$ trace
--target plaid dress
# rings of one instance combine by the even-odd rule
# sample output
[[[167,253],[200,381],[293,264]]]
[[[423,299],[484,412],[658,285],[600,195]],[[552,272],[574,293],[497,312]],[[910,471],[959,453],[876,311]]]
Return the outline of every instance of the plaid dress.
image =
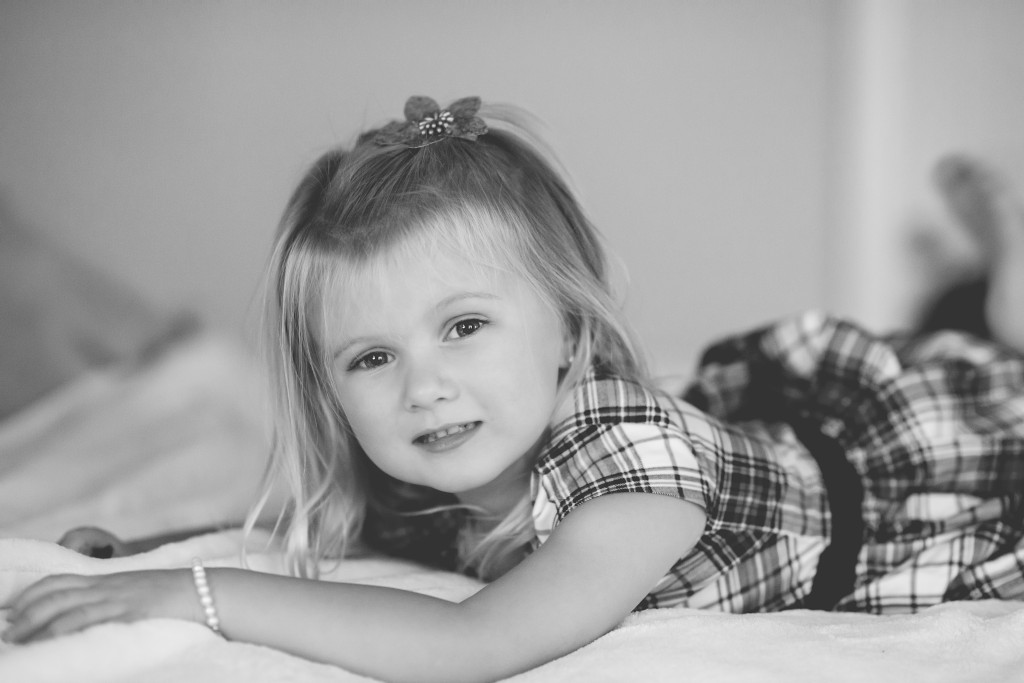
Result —
[[[558,422],[533,471],[534,521],[539,545],[577,505],[605,493],[632,491],[677,496],[705,507],[709,519],[703,537],[651,591],[638,608],[678,605],[740,612],[812,607],[880,613],[911,612],[948,599],[1024,598],[1024,358],[960,333],[945,332],[919,337],[876,337],[849,323],[811,313],[717,343],[704,354],[696,379],[680,399],[594,372],[575,390],[575,413]]]

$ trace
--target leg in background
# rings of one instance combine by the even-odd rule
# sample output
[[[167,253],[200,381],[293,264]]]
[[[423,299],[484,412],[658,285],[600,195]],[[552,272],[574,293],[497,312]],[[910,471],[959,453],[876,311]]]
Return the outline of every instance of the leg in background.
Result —
[[[1024,205],[997,172],[977,160],[963,156],[953,156],[942,160],[936,168],[935,181],[951,212],[972,236],[980,248],[985,269],[985,277],[955,286],[941,296],[926,317],[923,327],[964,329],[980,336],[987,336],[1024,353]]]

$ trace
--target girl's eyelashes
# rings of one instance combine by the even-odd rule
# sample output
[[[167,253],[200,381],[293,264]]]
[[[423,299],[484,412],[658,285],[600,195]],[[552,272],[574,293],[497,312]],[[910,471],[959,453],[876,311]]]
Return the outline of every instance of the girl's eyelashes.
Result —
[[[471,317],[462,319],[454,323],[449,330],[445,338],[447,340],[464,338],[473,335],[489,323],[489,321],[475,317]]]
[[[357,357],[350,363],[348,368],[350,371],[357,370],[370,370],[375,369],[387,364],[391,359],[391,354],[378,350],[374,350]]]
[[[383,367],[394,360],[394,355],[390,352],[377,349],[356,356],[347,367],[348,371],[371,370]],[[454,322],[448,329],[443,340],[448,341],[456,340],[471,336],[491,322],[479,317],[467,317]]]

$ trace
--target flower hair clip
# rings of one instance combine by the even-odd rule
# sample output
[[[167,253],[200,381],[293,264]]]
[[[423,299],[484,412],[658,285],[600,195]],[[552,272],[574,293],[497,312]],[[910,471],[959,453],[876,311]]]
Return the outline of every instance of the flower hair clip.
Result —
[[[411,148],[419,148],[447,138],[459,138],[475,141],[478,136],[488,133],[488,129],[484,121],[476,115],[481,105],[480,97],[469,97],[460,99],[454,102],[445,109],[441,109],[434,99],[423,96],[413,96],[407,100],[404,110],[405,121],[392,121],[374,134],[373,141],[379,145],[404,145]]]

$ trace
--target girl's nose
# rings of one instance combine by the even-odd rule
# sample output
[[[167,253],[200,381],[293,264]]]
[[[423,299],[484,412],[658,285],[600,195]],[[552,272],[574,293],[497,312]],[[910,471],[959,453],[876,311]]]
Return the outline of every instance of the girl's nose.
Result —
[[[405,388],[405,403],[409,409],[429,409],[441,401],[449,401],[455,399],[458,395],[458,387],[452,376],[438,359],[413,359],[406,357]]]

